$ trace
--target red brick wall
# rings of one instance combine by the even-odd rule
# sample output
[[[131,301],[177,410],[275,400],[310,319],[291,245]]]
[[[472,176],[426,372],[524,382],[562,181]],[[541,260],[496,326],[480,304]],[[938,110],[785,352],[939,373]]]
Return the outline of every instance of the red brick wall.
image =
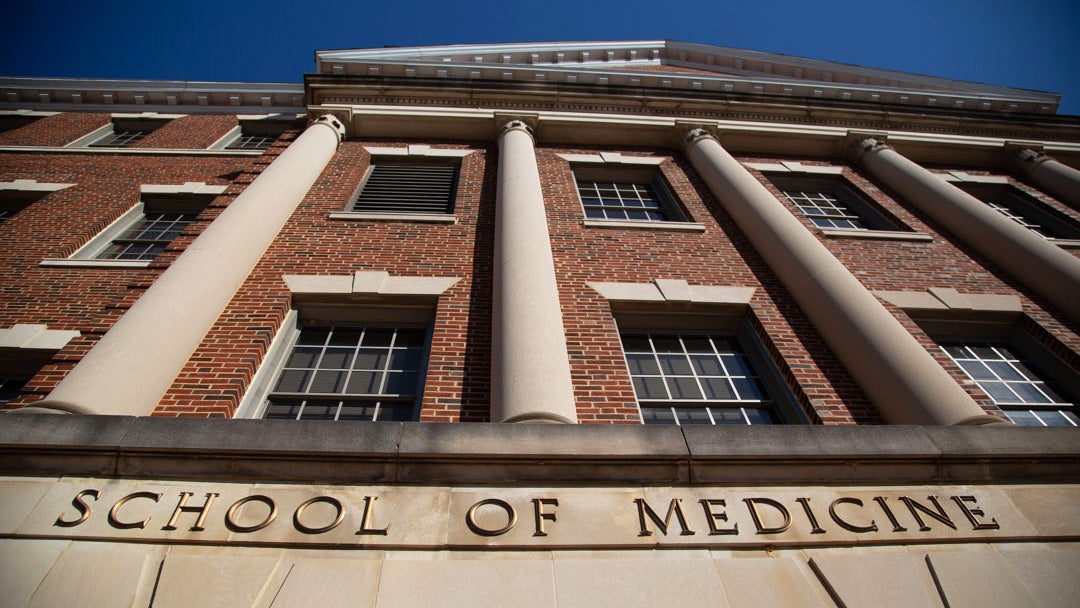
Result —
[[[346,141],[338,151],[154,411],[159,416],[233,416],[292,304],[282,275],[348,275],[361,270],[386,271],[395,276],[460,277],[437,302],[421,415],[424,421],[485,421],[489,419],[491,296],[497,150],[491,143]],[[42,398],[204,227],[299,133],[291,130],[262,157],[0,153],[0,181],[26,179],[77,184],[46,197],[0,225],[0,328],[27,322],[84,332],[30,383],[20,405]],[[640,423],[614,317],[608,303],[587,282],[648,282],[657,278],[684,279],[691,284],[755,287],[747,320],[810,420],[826,424],[880,424],[882,419],[791,298],[681,155],[662,149],[606,149],[602,151],[663,157],[661,172],[690,219],[703,225],[705,232],[586,227],[570,164],[557,154],[601,151],[541,146],[537,149],[579,417],[585,423]],[[883,211],[911,229],[934,237],[930,243],[824,237],[781,196],[784,205],[871,290],[923,290],[929,287],[951,287],[967,293],[1017,293],[1023,301],[1026,329],[1059,355],[1075,363],[1080,342],[1074,330],[1039,299],[968,248],[955,244],[933,223],[851,167],[840,163],[846,177]],[[364,145],[405,146],[408,142],[465,150],[452,225],[393,221],[331,220],[328,214],[345,209],[371,162]],[[140,184],[180,184],[191,180],[230,186],[149,269],[85,269],[40,267],[40,259],[67,256],[136,203]],[[194,116],[172,122],[153,134],[152,147],[207,147],[237,123],[233,116]],[[71,141],[100,125],[99,115],[73,114],[45,118],[1,136],[0,143]],[[903,311],[885,305],[990,412],[995,408]],[[1019,183],[1020,187],[1059,208],[1061,204]],[[762,174],[757,175],[776,195],[780,194]],[[741,158],[745,161],[773,162],[777,159]],[[789,158],[809,165],[821,161]]]
[[[100,153],[0,153],[0,181],[23,179],[76,185],[47,195],[0,223],[0,329],[19,323],[46,324],[51,329],[79,330],[82,334],[67,345],[27,386],[23,397],[9,405],[21,405],[43,398],[199,232],[215,217],[232,198],[219,196],[172,246],[147,269],[46,267],[38,265],[43,259],[68,257],[138,202],[141,184],[181,184],[191,181],[230,186],[233,195],[259,170],[251,157],[223,156],[147,156]],[[54,145],[78,138],[107,121],[109,116],[77,113],[48,117],[4,134],[7,144],[13,139],[24,145]],[[222,117],[200,116],[188,123],[186,129],[205,140],[222,130]]]

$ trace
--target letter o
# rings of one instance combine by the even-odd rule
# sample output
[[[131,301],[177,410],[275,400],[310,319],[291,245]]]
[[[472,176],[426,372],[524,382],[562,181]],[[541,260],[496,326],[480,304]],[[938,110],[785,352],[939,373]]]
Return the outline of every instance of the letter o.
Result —
[[[230,506],[225,517],[225,523],[227,528],[232,531],[243,533],[258,531],[266,527],[273,522],[277,515],[278,511],[277,507],[272,499],[264,495],[252,495],[243,498],[237,501]],[[245,526],[238,524],[234,521],[234,517],[239,508],[250,501],[257,501],[264,504],[269,507],[269,512],[266,518],[261,522],[257,524],[249,526]]]
[[[515,526],[517,519],[517,514],[515,509],[508,503],[500,499],[491,498],[480,501],[471,506],[466,515],[466,523],[470,530],[476,534],[481,536],[492,537],[504,534],[510,530]],[[501,508],[506,512],[508,519],[508,523],[503,527],[498,529],[492,530],[480,527],[475,520],[475,513],[481,507],[488,505],[495,505]]]
[[[306,501],[298,507],[293,516],[293,522],[296,529],[306,534],[319,534],[324,533],[335,528],[343,521],[344,515],[344,510],[341,504],[337,499],[327,496],[319,496]],[[304,511],[311,505],[320,502],[332,505],[336,509],[337,514],[334,520],[329,524],[325,526],[317,528],[309,527],[301,523],[300,519]]]

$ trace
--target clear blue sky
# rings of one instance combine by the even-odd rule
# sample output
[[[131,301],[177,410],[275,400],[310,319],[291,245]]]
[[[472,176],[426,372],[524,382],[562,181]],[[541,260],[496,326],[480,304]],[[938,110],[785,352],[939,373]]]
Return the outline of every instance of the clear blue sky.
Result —
[[[582,40],[672,39],[787,54],[1063,94],[1060,113],[1080,115],[1080,0],[912,0],[845,2],[834,0],[748,0],[591,2],[582,0],[436,2],[432,0],[326,0],[241,2],[192,0],[186,2],[61,0],[10,3],[4,8],[0,49],[0,76],[33,76],[301,82],[303,73],[313,71],[315,49],[329,49],[464,43]]]

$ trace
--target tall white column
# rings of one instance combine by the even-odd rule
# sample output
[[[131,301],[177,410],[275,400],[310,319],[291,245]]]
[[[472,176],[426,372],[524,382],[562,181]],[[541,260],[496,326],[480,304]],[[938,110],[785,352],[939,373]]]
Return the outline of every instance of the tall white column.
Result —
[[[499,135],[499,159],[496,200],[491,397],[492,421],[577,423],[577,417],[557,284],[533,139],[525,122],[511,121]]]
[[[888,424],[936,425],[1000,423],[1005,421],[985,413],[896,319],[751,173],[729,154],[714,137],[701,129],[690,132],[686,140],[688,158],[714,195],[797,302],[812,323]]]
[[[149,415],[221,313],[334,154],[344,135],[344,125],[331,115],[320,117],[248,186],[169,267],[44,400],[24,410],[50,409],[86,414]]]
[[[1080,260],[998,212],[979,200],[905,157],[875,138],[864,138],[855,143],[856,159],[874,176],[902,196],[909,203],[940,224],[965,243],[1058,308],[1073,320],[1080,320]]]
[[[1064,164],[1039,151],[1028,149],[1018,149],[1012,153],[1008,162],[1019,176],[1044,191],[1054,196],[1074,208],[1080,208],[1080,171]]]

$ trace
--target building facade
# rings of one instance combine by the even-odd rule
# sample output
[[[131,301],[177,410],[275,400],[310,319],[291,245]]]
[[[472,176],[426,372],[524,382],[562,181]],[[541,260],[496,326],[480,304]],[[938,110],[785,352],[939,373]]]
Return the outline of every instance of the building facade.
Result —
[[[12,605],[419,606],[423,605],[1072,606],[1077,596],[1080,434],[1080,119],[1056,114],[1058,95],[669,40],[322,50],[303,85],[0,78],[0,397],[4,400],[0,590]]]

